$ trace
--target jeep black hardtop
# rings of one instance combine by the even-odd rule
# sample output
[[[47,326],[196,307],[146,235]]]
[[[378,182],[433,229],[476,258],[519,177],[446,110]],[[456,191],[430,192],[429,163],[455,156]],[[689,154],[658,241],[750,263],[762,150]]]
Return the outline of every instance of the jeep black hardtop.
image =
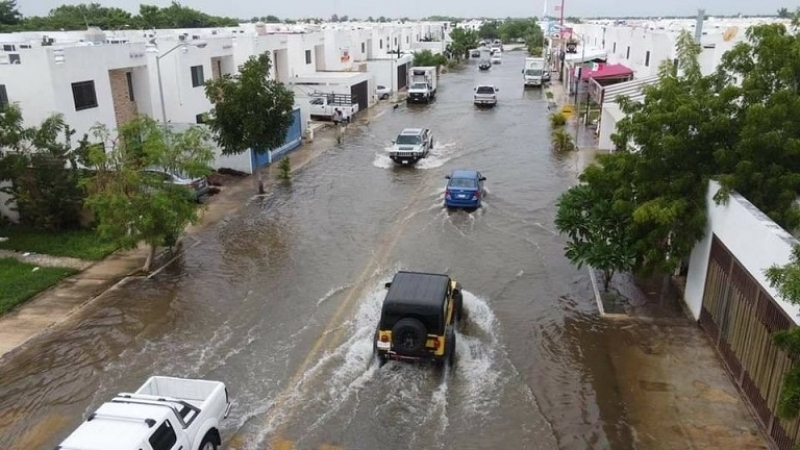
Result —
[[[448,275],[402,271],[396,274],[385,297],[381,319],[381,328],[389,328],[402,317],[414,317],[423,322],[430,332],[441,333],[444,329],[446,317],[446,301],[451,280]]]

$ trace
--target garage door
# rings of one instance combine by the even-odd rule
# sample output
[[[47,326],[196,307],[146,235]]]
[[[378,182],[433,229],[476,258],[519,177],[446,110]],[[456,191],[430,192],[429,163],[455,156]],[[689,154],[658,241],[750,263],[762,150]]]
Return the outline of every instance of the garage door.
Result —
[[[351,95],[353,99],[359,106],[359,112],[367,109],[369,104],[368,81],[364,81],[351,86]]]
[[[407,81],[408,65],[406,64],[402,64],[397,67],[397,81],[398,79],[397,86],[398,90],[404,89],[407,85]]]

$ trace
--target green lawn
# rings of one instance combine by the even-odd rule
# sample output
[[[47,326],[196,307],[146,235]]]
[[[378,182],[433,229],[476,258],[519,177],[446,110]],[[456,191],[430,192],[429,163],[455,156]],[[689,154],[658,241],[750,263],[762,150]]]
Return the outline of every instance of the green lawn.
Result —
[[[88,260],[100,260],[117,249],[115,245],[99,238],[94,230],[78,230],[50,232],[13,226],[0,229],[0,236],[9,237],[7,241],[0,242],[0,249],[31,252],[56,256],[72,257]]]
[[[7,312],[35,295],[75,272],[73,269],[63,268],[41,267],[34,271],[35,265],[23,263],[11,258],[1,258],[0,263],[0,314]]]

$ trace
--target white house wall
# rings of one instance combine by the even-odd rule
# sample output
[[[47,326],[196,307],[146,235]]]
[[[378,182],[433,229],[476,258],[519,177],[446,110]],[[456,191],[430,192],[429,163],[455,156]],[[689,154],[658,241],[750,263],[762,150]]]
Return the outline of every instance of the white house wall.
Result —
[[[698,320],[702,304],[712,238],[712,234],[717,236],[720,240],[752,275],[762,288],[772,296],[783,310],[797,323],[800,307],[781,300],[776,290],[770,287],[763,271],[776,264],[783,265],[790,261],[792,246],[797,244],[797,240],[767,217],[747,200],[737,194],[732,195],[727,205],[717,205],[712,198],[719,189],[719,183],[711,181],[706,197],[708,218],[705,237],[696,245],[691,253],[685,291],[685,302],[694,318]]]
[[[27,125],[37,125],[52,113],[57,111],[53,84],[53,80],[50,74],[50,62],[53,56],[42,49],[33,49],[21,53],[21,63],[12,65],[8,64],[0,65],[0,84],[5,85],[10,103],[18,103],[22,111],[24,119]]]
[[[288,59],[289,77],[292,78],[316,72],[315,53],[315,46],[325,44],[325,36],[320,32],[314,33],[308,33],[290,34],[286,35],[288,40],[288,48],[287,55]],[[306,51],[310,51],[310,61],[306,61]]]

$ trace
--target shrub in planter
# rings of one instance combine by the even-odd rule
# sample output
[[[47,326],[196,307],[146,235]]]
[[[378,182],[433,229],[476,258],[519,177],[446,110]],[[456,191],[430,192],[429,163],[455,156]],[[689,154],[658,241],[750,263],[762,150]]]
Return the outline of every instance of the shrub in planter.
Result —
[[[550,123],[552,128],[556,129],[562,127],[566,124],[566,118],[563,114],[559,113],[553,113],[550,117]]]

